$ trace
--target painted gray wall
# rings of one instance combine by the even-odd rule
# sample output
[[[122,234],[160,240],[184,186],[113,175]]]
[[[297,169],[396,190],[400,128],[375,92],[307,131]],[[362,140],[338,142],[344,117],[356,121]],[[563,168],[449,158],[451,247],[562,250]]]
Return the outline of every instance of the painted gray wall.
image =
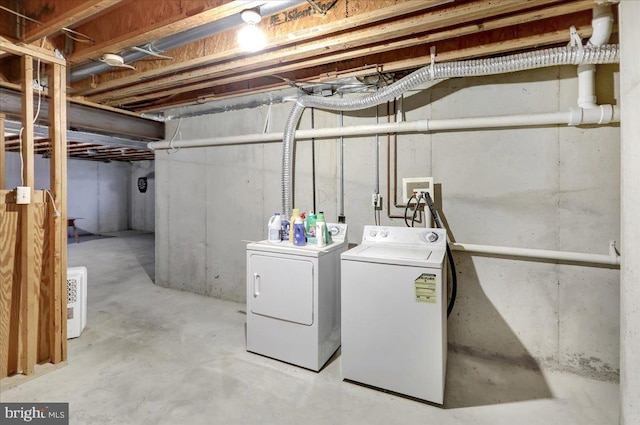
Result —
[[[155,172],[154,161],[137,161],[131,163],[130,205],[131,215],[130,225],[131,229],[150,232],[155,232]],[[138,188],[138,179],[147,177],[147,192],[141,193]]]
[[[97,234],[129,229],[129,200],[131,176],[131,164],[124,162],[114,162],[108,163],[69,159],[67,172],[68,178],[68,217],[82,218],[76,221],[76,226],[80,232],[84,231]],[[16,153],[8,152],[7,157],[7,188],[13,188],[20,184],[20,156]],[[36,189],[49,189],[49,160],[36,156],[34,165]]]
[[[607,254],[609,241],[619,239],[619,127],[576,128],[558,127],[449,132],[398,136],[398,177],[433,176],[437,185],[437,201],[453,238],[459,242]],[[459,298],[449,325],[449,342],[454,349],[492,355],[511,361],[529,363],[533,357],[540,365],[563,368],[606,379],[616,379],[619,367],[619,274],[618,270],[455,253],[459,282]],[[240,302],[245,302],[245,241],[265,239],[267,219],[280,208],[281,145],[272,143],[179,150],[171,155],[161,152],[156,159],[156,279],[161,285]],[[442,81],[430,90],[407,94],[402,107],[407,120],[536,113],[563,111],[575,106],[578,85],[573,66],[500,76]],[[345,139],[345,210],[351,242],[360,242],[363,225],[374,223],[370,202],[375,180],[375,137],[358,137]],[[178,138],[189,139],[263,132],[268,106],[183,119]],[[332,220],[337,219],[337,140],[320,140],[316,142],[317,207]],[[311,141],[297,143],[295,206],[307,212],[311,207]],[[598,94],[600,103],[614,103],[613,90],[617,66],[598,67]],[[269,131],[282,131],[291,104],[272,105]],[[375,123],[375,109],[344,114],[345,125]],[[380,190],[386,198],[386,137],[380,137]],[[316,127],[336,127],[339,119],[335,113],[315,111]],[[402,220],[386,218],[386,199],[382,224],[403,226]],[[300,128],[309,128],[310,111],[305,111]],[[173,135],[178,121],[167,122],[167,135]],[[386,106],[380,106],[381,121],[386,121]],[[402,209],[393,208],[392,214],[402,214]]]

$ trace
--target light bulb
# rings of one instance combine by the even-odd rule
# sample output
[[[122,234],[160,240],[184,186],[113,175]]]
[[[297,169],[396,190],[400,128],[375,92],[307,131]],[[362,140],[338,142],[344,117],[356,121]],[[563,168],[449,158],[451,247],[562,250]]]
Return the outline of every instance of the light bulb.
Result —
[[[251,52],[255,52],[263,49],[266,44],[266,40],[265,36],[261,30],[254,25],[249,24],[240,29],[238,33],[238,42],[241,48],[245,51]]]

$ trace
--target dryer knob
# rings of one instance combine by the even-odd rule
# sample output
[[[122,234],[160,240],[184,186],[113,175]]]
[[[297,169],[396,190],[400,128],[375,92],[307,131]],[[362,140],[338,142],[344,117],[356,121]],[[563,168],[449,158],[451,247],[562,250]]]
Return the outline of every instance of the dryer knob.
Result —
[[[377,235],[377,231],[374,229],[370,230],[370,233],[369,233],[371,237],[375,237]]]
[[[437,241],[439,237],[437,233],[435,232],[430,232],[426,234],[426,238],[428,242],[435,242]]]
[[[387,237],[389,232],[388,233],[388,229],[381,229],[380,234],[381,236],[386,238]]]

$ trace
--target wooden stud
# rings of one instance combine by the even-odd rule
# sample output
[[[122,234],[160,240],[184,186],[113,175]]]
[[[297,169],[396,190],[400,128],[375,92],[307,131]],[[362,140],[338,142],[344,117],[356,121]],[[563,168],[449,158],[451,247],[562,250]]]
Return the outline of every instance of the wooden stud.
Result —
[[[61,268],[67,264],[61,264],[62,250],[62,224],[61,217],[55,217],[55,208],[59,211],[64,208],[60,201],[63,183],[61,179],[62,163],[63,156],[66,155],[66,142],[64,137],[66,130],[61,120],[60,108],[65,107],[64,100],[62,96],[61,77],[64,67],[54,64],[50,69],[49,77],[50,85],[50,98],[51,106],[49,110],[49,127],[51,155],[49,160],[50,166],[50,183],[51,193],[54,201],[49,210],[49,237],[50,271],[52,291],[51,292],[50,303],[51,363],[59,363],[62,359],[62,308],[61,291],[62,286],[61,275]]]
[[[59,208],[60,215],[59,220],[61,228],[59,239],[60,239],[60,256],[59,260],[60,266],[60,277],[56,282],[55,292],[60,294],[60,299],[56,303],[56,308],[55,313],[61,322],[60,332],[57,333],[61,338],[60,344],[61,348],[61,354],[59,361],[63,362],[67,360],[67,231],[67,153],[66,149],[67,143],[67,106],[66,102],[67,96],[66,66],[58,68],[59,78],[59,103],[56,108],[58,117],[60,123],[58,144],[60,147],[58,156],[60,162],[58,178],[60,182],[59,191],[59,195],[56,199],[59,203]]]
[[[7,204],[4,199],[9,196],[9,191],[0,191],[0,235],[2,235],[2,243],[0,243],[0,379],[18,371],[19,311],[20,286],[18,280],[14,278],[17,274],[16,264],[19,268],[19,254],[17,244],[18,222],[18,212],[15,204]]]
[[[6,150],[5,141],[5,114],[0,113],[0,190],[5,189],[6,181],[6,159],[5,148]]]
[[[21,357],[23,373],[27,375],[33,373],[37,360],[39,293],[39,282],[36,281],[35,270],[34,226],[35,220],[34,214],[35,210],[33,203],[21,205],[20,230],[21,260],[20,271],[21,301],[20,305],[21,335]],[[33,121],[34,111],[33,86],[33,58],[26,54],[22,59],[23,86],[22,91],[22,123],[23,129],[21,154],[23,163],[22,186],[27,186],[32,193],[34,188],[34,125]]]

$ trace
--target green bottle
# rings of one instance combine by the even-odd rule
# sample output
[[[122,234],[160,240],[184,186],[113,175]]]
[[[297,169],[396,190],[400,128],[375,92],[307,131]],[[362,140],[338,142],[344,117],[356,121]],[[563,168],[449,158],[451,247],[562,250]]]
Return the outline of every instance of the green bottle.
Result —
[[[308,217],[307,218],[306,223],[307,243],[310,244],[316,244],[316,222],[317,216],[312,212],[314,211],[310,211],[310,213]]]

